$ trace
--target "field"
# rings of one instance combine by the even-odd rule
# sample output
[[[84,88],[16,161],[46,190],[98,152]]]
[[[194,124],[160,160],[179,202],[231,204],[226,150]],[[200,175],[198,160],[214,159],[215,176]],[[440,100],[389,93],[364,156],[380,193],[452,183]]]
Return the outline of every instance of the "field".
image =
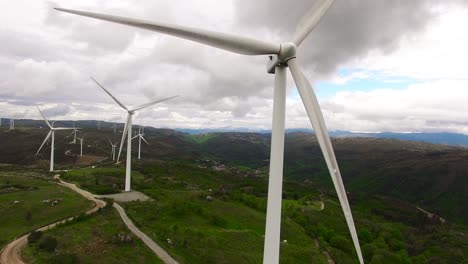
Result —
[[[83,212],[92,207],[92,203],[67,188],[59,186],[55,183],[50,181],[51,178],[40,173],[28,171],[22,171],[8,172],[0,169],[0,247],[3,247],[6,243],[23,234],[52,222]],[[52,205],[55,200],[59,201],[56,205]]]
[[[61,225],[56,228],[43,233],[42,237],[51,237],[57,240],[57,248],[52,252],[42,249],[38,246],[39,242],[28,245],[23,251],[23,257],[30,263],[40,264],[59,263],[141,263],[163,263],[160,259],[137,238],[133,236],[122,221],[115,209],[111,207],[106,207],[95,214],[90,216],[82,217],[77,220]],[[130,236],[129,240],[119,239],[119,233],[121,237]]]

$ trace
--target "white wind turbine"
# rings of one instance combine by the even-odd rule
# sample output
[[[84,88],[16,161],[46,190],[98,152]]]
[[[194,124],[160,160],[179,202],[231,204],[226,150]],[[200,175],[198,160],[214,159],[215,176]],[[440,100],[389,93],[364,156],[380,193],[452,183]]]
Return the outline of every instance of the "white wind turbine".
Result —
[[[51,145],[50,164],[50,171],[51,173],[54,169],[54,151],[55,135],[55,131],[65,130],[69,130],[74,128],[56,127],[58,128],[53,127],[53,122],[52,124],[47,120],[38,106],[36,106],[44,120],[47,125],[50,129],[50,130],[40,147],[36,153],[36,155],[38,154],[44,145],[48,140],[51,136]]]
[[[127,120],[125,124],[120,145],[119,151],[117,159],[117,163],[119,163],[120,156],[125,139],[125,135],[127,135],[127,149],[126,170],[125,187],[125,191],[130,191],[131,187],[131,153],[132,131],[132,123],[133,115],[136,111],[141,110],[148,107],[161,102],[177,97],[175,96],[158,100],[141,105],[136,107],[132,109],[129,109],[124,105],[117,99],[107,90],[98,82],[93,78],[91,78],[94,82],[106,92],[120,107],[127,111]]]
[[[69,143],[71,144],[76,144],[77,135],[77,131],[78,133],[80,128],[76,128],[75,125],[74,121],[73,123],[73,131],[69,134],[74,136],[72,137],[74,137],[72,142]]]
[[[81,138],[79,137],[76,138],[80,141],[80,156],[82,156],[83,152],[83,144],[85,135],[84,137],[84,134]]]
[[[118,142],[114,143],[112,143],[112,142],[109,138],[108,140],[110,144],[112,149],[111,148],[111,152],[112,160],[115,161],[115,156],[116,148],[118,144]]]
[[[9,129],[10,131],[14,131],[14,119],[10,119],[10,125]]]
[[[112,127],[113,129],[113,133],[116,134],[117,128],[117,124],[115,121]]]
[[[132,138],[132,140],[136,138],[138,138],[138,159],[141,159],[141,143],[142,139],[148,146],[149,144],[144,137],[144,127],[143,130],[140,122],[140,124],[138,134]]]
[[[269,55],[269,61],[267,65],[267,71],[275,75],[272,135],[270,161],[270,171],[268,196],[266,230],[263,263],[279,263],[279,255],[283,167],[284,145],[285,109],[286,89],[286,68],[289,67],[317,138],[326,162],[351,234],[352,238],[360,263],[364,263],[351,211],[342,179],[321,109],[313,89],[311,85],[304,75],[296,57],[296,49],[318,24],[321,19],[333,4],[335,0],[318,0],[300,21],[296,29],[292,42],[278,43],[273,43],[235,35],[228,33],[222,33],[201,29],[164,23],[82,11],[58,8],[56,10],[107,21],[158,32],[189,40],[244,55]]]

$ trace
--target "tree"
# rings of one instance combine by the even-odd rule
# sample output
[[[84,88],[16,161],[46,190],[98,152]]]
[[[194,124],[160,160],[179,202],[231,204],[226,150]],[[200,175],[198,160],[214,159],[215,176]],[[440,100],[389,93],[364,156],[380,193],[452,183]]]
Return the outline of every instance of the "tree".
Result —
[[[49,252],[53,252],[56,248],[58,244],[57,240],[55,238],[48,236],[43,236],[38,243],[38,248]]]
[[[29,223],[31,222],[32,218],[32,214],[30,210],[28,209],[25,214],[25,220]]]
[[[28,243],[34,243],[38,241],[42,236],[43,232],[39,231],[32,231],[28,237]]]

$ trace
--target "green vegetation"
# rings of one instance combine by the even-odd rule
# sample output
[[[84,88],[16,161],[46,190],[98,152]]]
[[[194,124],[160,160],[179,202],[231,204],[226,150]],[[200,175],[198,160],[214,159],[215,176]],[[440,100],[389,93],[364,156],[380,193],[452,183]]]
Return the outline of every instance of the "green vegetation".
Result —
[[[183,263],[258,263],[262,257],[268,177],[269,135],[250,133],[216,133],[192,136],[169,130],[148,129],[146,137],[152,146],[143,149],[143,160],[133,160],[133,188],[152,197],[155,201],[130,203],[123,205],[137,225]],[[363,138],[336,139],[333,142],[362,246],[366,263],[468,263],[468,228],[467,202],[468,171],[467,163],[468,153],[466,149],[412,142]],[[327,253],[337,263],[356,263],[356,254],[326,166],[314,136],[306,133],[291,133],[286,136],[283,196],[283,222],[281,250],[282,263],[325,263]],[[63,178],[95,193],[119,192],[123,188],[124,170],[122,165],[108,168],[80,169],[69,172]],[[31,151],[27,147],[21,148],[5,147],[8,151],[0,155],[0,162],[42,165],[45,165],[21,153]],[[101,156],[109,155],[106,136],[112,137],[111,131],[97,132],[93,130],[90,134],[97,147],[88,149]],[[0,139],[5,146],[14,140],[23,142],[42,141],[43,135],[23,131]],[[19,216],[24,223],[37,221],[35,212],[24,210]],[[62,162],[73,166],[73,157],[57,157]],[[72,260],[77,257],[72,253],[59,253]],[[59,143],[62,149],[56,155],[61,156],[64,148],[73,147]],[[63,242],[57,237],[59,251]],[[431,216],[417,207],[435,214]],[[325,209],[320,210],[323,201]]]
[[[90,216],[82,216],[75,220],[61,225],[40,235],[35,234],[32,243],[29,237],[29,243],[23,251],[23,256],[28,262],[37,264],[62,263],[154,263],[164,263],[137,238],[133,236],[122,221],[116,210],[109,206]]]
[[[213,133],[204,133],[206,134],[192,135],[187,136],[193,141],[196,143],[201,144],[206,142],[211,139],[215,138],[217,135]]]
[[[21,235],[42,226],[87,210],[92,206],[90,202],[81,196],[65,187],[60,186],[55,183],[50,181],[50,178],[39,173],[27,171],[7,172],[0,170],[0,248],[8,242]]]
[[[62,177],[65,181],[72,182],[78,184],[81,188],[86,189],[92,193],[99,194],[106,194],[117,193],[121,191],[124,187],[125,179],[125,170],[122,168],[115,168],[98,167],[94,168],[90,168],[74,170],[65,173]],[[132,171],[132,181],[138,183],[142,181],[143,175],[137,171]]]

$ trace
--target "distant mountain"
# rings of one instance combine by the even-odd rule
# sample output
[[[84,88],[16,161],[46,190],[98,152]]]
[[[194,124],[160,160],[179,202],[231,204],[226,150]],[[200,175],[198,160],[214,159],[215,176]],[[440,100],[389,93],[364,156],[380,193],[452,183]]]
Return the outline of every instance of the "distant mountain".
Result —
[[[335,131],[330,131],[330,136],[339,138],[346,137],[357,137],[380,138],[387,138],[411,141],[425,142],[435,144],[439,144],[468,147],[468,135],[444,132],[438,133],[396,133],[392,132],[370,133],[358,133],[347,131],[342,131],[339,130]],[[198,134],[211,133],[241,132],[251,132],[263,134],[268,134],[272,132],[269,130],[259,130],[244,128],[219,128],[215,129],[175,129],[178,131],[194,135]],[[290,129],[286,129],[286,133],[302,132],[306,133],[313,134],[313,130],[305,128],[294,128]]]

